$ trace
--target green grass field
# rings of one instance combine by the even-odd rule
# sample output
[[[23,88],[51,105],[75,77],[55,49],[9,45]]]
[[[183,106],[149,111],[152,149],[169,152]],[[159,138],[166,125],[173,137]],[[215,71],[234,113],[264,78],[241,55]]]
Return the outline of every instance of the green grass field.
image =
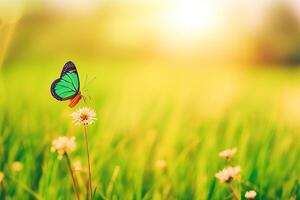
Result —
[[[300,153],[300,71],[296,70],[249,69],[239,70],[232,68],[202,68],[154,66],[137,63],[82,63],[76,62],[83,83],[86,75],[90,78],[97,78],[87,86],[88,90],[85,94],[90,97],[89,106],[96,110],[98,121],[87,129],[91,148],[93,183],[97,188],[95,199],[231,199],[229,189],[215,178],[215,173],[224,167],[225,161],[218,157],[218,152],[228,148],[237,147],[238,151],[234,158],[232,165],[239,165],[241,169],[241,178],[247,183],[237,186],[243,198],[246,191],[254,188],[258,194],[258,199],[299,199]],[[87,165],[82,127],[73,126],[70,115],[76,108],[84,106],[83,101],[74,109],[67,108],[67,102],[59,102],[52,98],[49,89],[51,82],[59,75],[61,68],[57,63],[43,64],[25,64],[21,63],[3,67],[0,79],[0,170],[6,174],[0,188],[0,199],[35,199],[28,191],[32,190],[40,199],[53,200],[73,199],[73,191],[65,160],[58,160],[56,154],[50,152],[51,141],[61,135],[76,136],[77,148],[70,156],[72,160],[80,159],[85,170]],[[78,174],[81,195],[83,200],[86,193],[87,170]],[[21,161],[24,168],[19,172],[13,172],[10,165],[15,161]],[[166,160],[166,168],[160,169],[154,164],[161,159]]]

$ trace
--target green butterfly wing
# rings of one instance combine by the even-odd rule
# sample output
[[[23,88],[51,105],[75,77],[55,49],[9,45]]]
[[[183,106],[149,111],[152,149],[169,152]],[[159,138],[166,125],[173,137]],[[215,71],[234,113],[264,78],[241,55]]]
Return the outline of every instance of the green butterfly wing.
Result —
[[[70,61],[64,65],[60,78],[54,81],[51,86],[51,92],[52,96],[58,100],[62,101],[74,98],[79,92],[80,90],[80,83],[78,73],[76,68],[74,64]]]

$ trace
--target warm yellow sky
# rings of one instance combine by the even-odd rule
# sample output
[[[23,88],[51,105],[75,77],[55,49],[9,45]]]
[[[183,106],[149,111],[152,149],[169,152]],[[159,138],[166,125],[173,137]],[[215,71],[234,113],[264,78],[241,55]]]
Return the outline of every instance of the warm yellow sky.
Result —
[[[160,56],[176,57],[181,56],[208,59],[210,60],[221,57],[228,59],[233,58],[237,55],[243,59],[251,54],[252,48],[249,35],[254,35],[262,29],[266,18],[270,17],[270,9],[277,5],[287,5],[300,20],[300,1],[294,0],[214,0],[170,0],[166,1],[152,0],[67,0],[1,0],[0,5],[0,24],[14,24],[24,15],[31,13],[37,13],[50,10],[52,14],[57,13],[61,16],[76,16],[85,27],[76,27],[80,23],[75,23],[68,17],[62,17],[59,23],[44,27],[36,33],[31,33],[36,40],[37,49],[51,49],[59,51],[63,51],[62,47],[68,46],[75,43],[79,45],[84,42],[87,49],[96,48],[98,52],[104,51],[122,54],[143,52]],[[66,37],[68,30],[58,35],[54,32],[66,26],[71,30],[77,30],[83,34],[75,33],[70,37]],[[56,37],[57,46],[48,43],[47,37]],[[88,38],[83,38],[85,31],[80,29],[90,29]],[[40,20],[35,17],[35,21]],[[85,41],[77,40],[81,38]]]

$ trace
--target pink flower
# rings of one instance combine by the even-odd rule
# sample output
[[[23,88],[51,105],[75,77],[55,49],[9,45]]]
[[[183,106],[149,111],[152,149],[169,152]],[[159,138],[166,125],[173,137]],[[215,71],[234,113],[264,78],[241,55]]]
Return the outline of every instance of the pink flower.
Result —
[[[226,159],[226,160],[230,160],[237,151],[237,148],[232,148],[234,149],[228,149],[223,151],[219,153],[219,156]]]
[[[222,182],[229,182],[233,179],[238,175],[239,175],[240,171],[240,167],[238,166],[234,167],[228,166],[230,167],[225,168],[217,173],[216,172],[215,177],[221,181]]]
[[[255,199],[255,198],[257,194],[254,190],[250,190],[252,191],[247,191],[245,194],[245,198],[248,199]]]

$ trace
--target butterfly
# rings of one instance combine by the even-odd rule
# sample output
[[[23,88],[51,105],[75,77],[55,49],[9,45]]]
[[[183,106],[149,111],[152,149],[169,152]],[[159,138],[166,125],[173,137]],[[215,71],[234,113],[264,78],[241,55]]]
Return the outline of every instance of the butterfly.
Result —
[[[64,66],[60,75],[60,78],[56,79],[51,85],[50,91],[51,91],[52,96],[56,99],[60,101],[70,100],[69,107],[75,107],[82,97],[80,90],[80,85],[79,76],[76,68],[73,62],[69,61]]]

